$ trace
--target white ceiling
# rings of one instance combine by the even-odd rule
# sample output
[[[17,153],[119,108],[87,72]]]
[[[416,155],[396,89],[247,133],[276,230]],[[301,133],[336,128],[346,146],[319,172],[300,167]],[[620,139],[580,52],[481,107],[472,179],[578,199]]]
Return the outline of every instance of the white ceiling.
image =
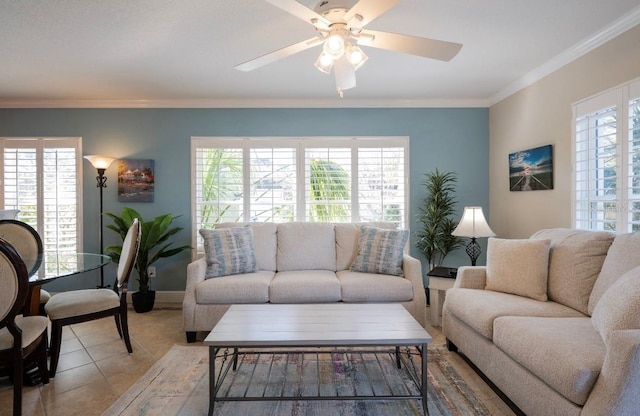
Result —
[[[464,45],[458,56],[448,63],[371,48],[365,49],[370,59],[356,74],[358,87],[346,91],[344,100],[337,98],[333,76],[322,74],[313,65],[320,48],[314,48],[251,72],[239,72],[233,65],[314,36],[312,26],[261,0],[0,0],[0,107],[73,106],[278,106],[293,104],[316,106],[434,104],[445,106],[487,105],[514,92],[529,80],[540,77],[606,40],[640,23],[640,0],[402,0],[388,12],[369,24],[366,28],[457,42]],[[319,0],[298,0],[312,9]]]

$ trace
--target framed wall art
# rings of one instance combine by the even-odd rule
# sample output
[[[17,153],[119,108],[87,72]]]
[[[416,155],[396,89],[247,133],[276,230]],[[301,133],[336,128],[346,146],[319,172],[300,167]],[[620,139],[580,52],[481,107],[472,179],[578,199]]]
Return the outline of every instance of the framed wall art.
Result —
[[[548,145],[509,154],[509,175],[510,191],[524,191],[547,190],[553,189],[553,158],[552,145]]]
[[[120,159],[118,162],[118,201],[123,202],[154,202],[154,197],[155,176],[154,173],[154,160],[150,159]]]

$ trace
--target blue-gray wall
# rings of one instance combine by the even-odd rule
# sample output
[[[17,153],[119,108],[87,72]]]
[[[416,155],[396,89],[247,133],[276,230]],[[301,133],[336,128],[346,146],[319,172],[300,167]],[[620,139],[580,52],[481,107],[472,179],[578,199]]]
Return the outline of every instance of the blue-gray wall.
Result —
[[[457,197],[459,214],[465,205],[481,205],[488,219],[489,185],[489,131],[488,108],[452,109],[425,109],[0,109],[0,137],[41,136],[82,137],[83,154],[103,154],[119,158],[154,159],[156,176],[155,203],[129,203],[146,218],[166,213],[183,216],[175,222],[184,229],[175,238],[176,244],[190,244],[190,136],[410,136],[410,225],[412,232],[420,228],[415,218],[424,197],[424,173],[435,168],[458,173]],[[83,167],[84,250],[91,252],[99,252],[98,229],[98,193],[95,177],[97,171],[85,160]],[[187,264],[191,258],[189,253],[157,262],[158,277],[151,285],[157,290],[184,290]],[[107,170],[108,186],[104,191],[104,211],[119,212],[123,205],[117,201],[116,163]],[[98,280],[98,273],[86,274],[50,283],[47,288],[53,290],[94,286]],[[469,265],[469,259],[462,249],[446,257],[445,266]],[[105,245],[118,243],[115,232],[105,229]],[[412,254],[423,260],[423,271],[427,273],[424,259],[412,243]],[[104,272],[110,282],[115,269],[110,265]],[[484,256],[479,259],[479,265],[484,263]],[[135,282],[130,288],[137,289]]]

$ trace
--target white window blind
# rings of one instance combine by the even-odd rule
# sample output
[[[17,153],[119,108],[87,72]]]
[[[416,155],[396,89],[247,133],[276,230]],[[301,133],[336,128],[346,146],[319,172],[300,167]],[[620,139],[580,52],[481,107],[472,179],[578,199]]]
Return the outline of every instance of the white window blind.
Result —
[[[640,130],[639,97],[630,96],[640,81],[635,82],[610,90],[574,106],[575,121],[574,142],[574,224],[576,228],[622,232],[640,231]]]
[[[201,239],[197,231],[202,228],[213,228],[218,222],[281,222],[300,221],[323,222],[393,221],[404,227],[407,220],[408,138],[343,138],[339,137],[319,138],[221,138],[193,137],[192,142],[192,160],[193,244],[201,249]]]
[[[407,213],[407,207],[404,201],[407,187],[405,161],[405,147],[363,147],[358,150],[359,172],[358,178],[359,204],[359,218],[363,221],[375,221],[380,220],[398,223],[402,223]]]
[[[77,252],[81,247],[80,183],[78,169],[80,162],[80,138],[5,138],[0,141],[3,147],[2,170],[3,177],[2,186],[2,194],[4,209],[20,209],[18,218],[34,227],[42,238],[45,251]]]
[[[629,230],[634,231],[640,231],[640,90],[637,96],[629,101],[628,117],[629,121],[628,137],[627,174],[629,178],[628,185],[628,201],[629,205],[628,214]]]

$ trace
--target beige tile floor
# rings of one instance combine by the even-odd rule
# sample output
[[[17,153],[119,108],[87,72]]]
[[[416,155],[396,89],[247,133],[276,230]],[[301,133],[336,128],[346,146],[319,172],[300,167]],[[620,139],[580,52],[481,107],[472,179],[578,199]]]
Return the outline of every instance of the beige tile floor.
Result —
[[[185,344],[180,305],[158,305],[150,313],[138,314],[132,311],[129,315],[129,325],[134,353],[129,355],[117,333],[113,319],[107,318],[101,320],[65,327],[63,334],[62,352],[57,373],[47,386],[25,387],[23,395],[23,415],[27,416],[85,416],[100,415],[176,343]],[[452,354],[451,359],[457,371],[483,401],[492,415],[515,415],[508,407],[458,355]],[[0,378],[0,416],[11,415],[12,403],[12,387],[8,378]],[[434,343],[442,345],[444,341],[440,329],[427,326],[427,330],[434,337]]]

